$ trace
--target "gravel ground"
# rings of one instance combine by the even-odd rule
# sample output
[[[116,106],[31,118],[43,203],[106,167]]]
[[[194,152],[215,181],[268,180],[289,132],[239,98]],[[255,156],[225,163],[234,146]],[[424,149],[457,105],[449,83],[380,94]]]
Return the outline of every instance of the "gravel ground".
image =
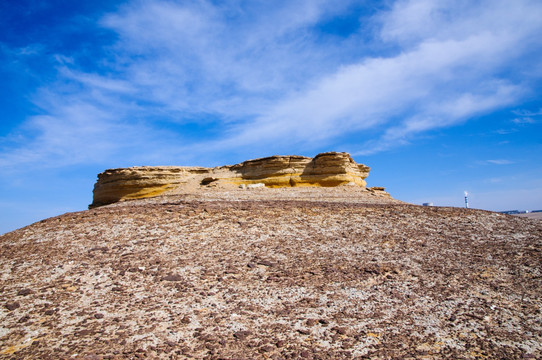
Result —
[[[514,216],[530,218],[535,219],[542,220],[542,212],[536,212],[534,213],[529,213],[519,214],[515,214]]]
[[[0,308],[0,359],[131,359],[140,358],[173,359],[366,359],[529,359],[542,358],[541,271],[542,221],[470,209],[425,207],[411,205],[344,187],[332,190],[321,189],[237,191],[219,190],[125,202],[47,219],[0,237]]]

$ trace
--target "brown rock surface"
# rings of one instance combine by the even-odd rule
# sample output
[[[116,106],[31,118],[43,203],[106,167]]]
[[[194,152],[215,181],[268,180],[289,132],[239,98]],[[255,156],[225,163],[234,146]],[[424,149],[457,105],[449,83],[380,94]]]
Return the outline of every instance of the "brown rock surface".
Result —
[[[343,186],[338,188],[217,189],[124,202],[55,217],[0,236],[1,299],[0,314],[0,359],[121,359],[150,358],[165,359],[349,359],[356,358],[393,359],[521,359],[542,357],[542,253],[542,222],[478,210],[414,206],[368,192],[359,187]]]
[[[363,180],[368,176],[370,167],[360,164],[356,164],[348,153],[329,152],[320,154],[313,158],[292,155],[288,156],[274,156],[252,160],[248,160],[240,164],[213,168],[164,166],[156,167],[138,167],[114,169],[109,169],[98,175],[98,180],[94,189],[94,198],[90,208],[125,200],[145,198],[166,194],[183,193],[200,186],[210,185],[223,187],[229,185],[239,186],[259,183],[271,188],[278,187],[286,187],[307,186],[328,187],[349,184],[365,187],[367,183]]]

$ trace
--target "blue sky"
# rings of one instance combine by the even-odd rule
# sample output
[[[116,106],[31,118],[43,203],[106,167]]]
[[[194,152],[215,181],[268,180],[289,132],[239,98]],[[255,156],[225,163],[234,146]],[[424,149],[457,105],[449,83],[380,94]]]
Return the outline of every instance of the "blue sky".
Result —
[[[436,205],[463,206],[463,191],[469,191],[471,207],[491,210],[542,209],[542,2],[537,0],[445,1],[434,0],[366,1],[287,0],[277,1],[136,0],[132,1],[10,0],[0,2],[0,234],[63,212],[83,210],[91,201],[96,174],[108,168],[142,165],[191,165],[212,166],[237,163],[247,159],[278,154],[312,155],[327,151],[346,151],[373,169],[367,181],[369,186],[385,186],[395,198],[414,203],[432,202]]]

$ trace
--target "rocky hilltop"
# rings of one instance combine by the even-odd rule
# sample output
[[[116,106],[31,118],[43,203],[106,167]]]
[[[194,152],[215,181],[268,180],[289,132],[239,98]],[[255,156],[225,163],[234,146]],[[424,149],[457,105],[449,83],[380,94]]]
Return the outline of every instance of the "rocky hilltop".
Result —
[[[275,156],[218,168],[148,167],[108,170],[100,175],[94,191],[94,209],[52,217],[0,237],[0,359],[76,359],[83,360],[142,359],[541,359],[542,351],[542,221],[471,209],[412,206],[390,197],[380,188],[366,189],[364,180],[370,168],[355,163],[347,153],[324,153],[312,159],[298,156]],[[249,190],[238,186],[259,184]]]
[[[471,359],[542,359],[542,222],[479,210],[414,206],[369,192],[360,186],[342,186],[329,188],[309,187],[257,188],[251,189],[210,187],[188,192],[121,202],[47,219],[0,237],[0,359]]]
[[[365,187],[366,183],[364,179],[368,176],[370,168],[362,164],[356,164],[348,153],[328,152],[319,154],[313,158],[301,156],[274,156],[246,161],[236,165],[211,168],[197,167],[182,167],[168,166],[109,169],[98,175],[98,180],[95,185],[93,202],[90,208],[125,200],[152,197],[164,194],[172,194],[186,191],[201,186],[233,186],[261,184],[267,188],[288,187],[331,187],[348,184]],[[383,188],[373,188],[373,192],[384,194]]]

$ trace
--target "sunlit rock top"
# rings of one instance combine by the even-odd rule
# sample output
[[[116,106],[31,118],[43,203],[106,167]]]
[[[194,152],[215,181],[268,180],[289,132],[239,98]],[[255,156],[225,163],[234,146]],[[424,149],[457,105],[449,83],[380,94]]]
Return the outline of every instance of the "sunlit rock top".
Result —
[[[210,186],[226,187],[231,186],[252,186],[259,183],[261,187],[273,188],[280,187],[332,187],[346,184],[365,188],[366,184],[365,179],[368,175],[370,170],[368,166],[356,163],[348,153],[340,152],[328,152],[319,154],[313,158],[295,155],[279,156],[274,156],[245,161],[239,164],[212,168],[198,167],[158,166],[151,167],[147,166],[115,169],[109,169],[99,174],[93,191],[94,195],[93,202],[89,207],[95,207],[129,199],[137,199],[157,196],[186,189],[202,188]]]

